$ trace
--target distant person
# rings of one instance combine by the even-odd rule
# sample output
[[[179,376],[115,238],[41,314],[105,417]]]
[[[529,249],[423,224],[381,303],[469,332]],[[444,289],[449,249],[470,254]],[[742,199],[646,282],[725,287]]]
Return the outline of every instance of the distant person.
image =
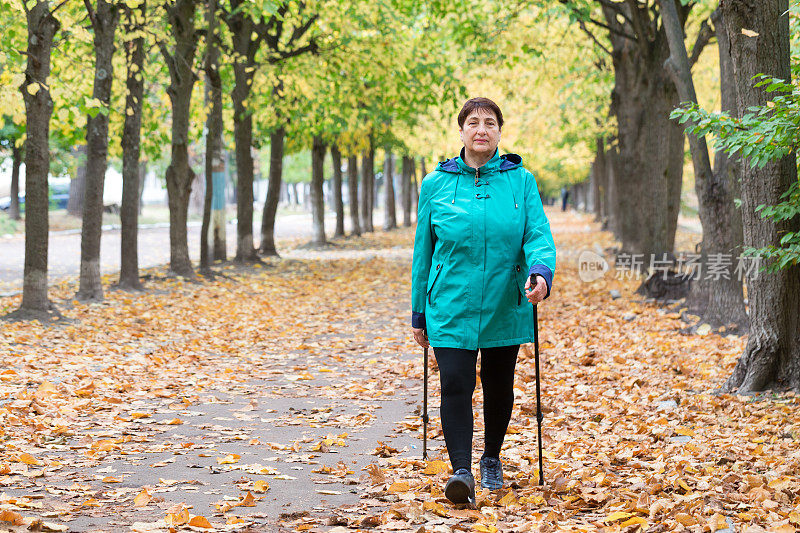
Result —
[[[561,189],[562,211],[563,212],[567,210],[568,203],[569,197],[569,189],[565,186],[564,185]]]
[[[499,456],[512,412],[514,374],[519,344],[533,341],[533,306],[549,296],[555,267],[556,250],[533,175],[522,167],[520,155],[497,153],[504,118],[497,104],[486,98],[472,98],[465,103],[457,118],[463,147],[459,156],[442,162],[422,181],[412,267],[412,324],[414,339],[424,348],[432,344],[441,379],[441,418],[446,445],[454,473],[445,486],[445,496],[454,503],[474,503],[475,480],[471,471],[473,424],[472,397],[475,388],[477,354],[481,351],[481,380],[484,396],[485,443],[480,465],[481,486],[494,490],[503,486],[502,463]]]

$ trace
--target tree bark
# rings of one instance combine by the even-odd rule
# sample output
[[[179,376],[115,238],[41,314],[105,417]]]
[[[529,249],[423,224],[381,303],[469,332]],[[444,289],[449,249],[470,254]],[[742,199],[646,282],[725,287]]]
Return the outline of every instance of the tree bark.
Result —
[[[360,236],[361,232],[359,218],[359,205],[358,184],[359,180],[358,169],[358,157],[352,154],[348,159],[348,184],[349,206],[352,230],[352,235]]]
[[[170,74],[170,84],[166,90],[172,104],[171,151],[171,161],[166,173],[166,179],[170,217],[170,270],[175,274],[192,278],[194,274],[188,251],[187,221],[189,198],[195,175],[189,164],[188,143],[191,95],[197,77],[193,70],[197,41],[194,23],[195,13],[195,0],[176,0],[167,9],[170,24],[175,44],[174,50],[171,54],[162,44],[162,54],[168,66]]]
[[[100,252],[102,229],[104,183],[107,166],[108,140],[108,113],[100,112],[87,118],[87,144],[86,183],[83,203],[79,287],[76,297],[82,301],[99,301],[103,299],[103,292],[100,269]],[[110,102],[113,73],[114,36],[119,16],[117,5],[103,0],[97,0],[97,7],[95,11],[88,0],[86,4],[92,25],[96,64],[93,91],[93,97],[107,107]]]
[[[47,292],[48,278],[48,242],[49,224],[48,219],[49,127],[53,104],[47,81],[51,70],[51,54],[54,36],[61,26],[50,11],[50,3],[46,0],[36,2],[26,13],[28,34],[27,47],[27,61],[24,80],[20,88],[26,109],[26,137],[24,146],[26,170],[26,187],[25,248],[23,291],[21,306],[17,315],[23,318],[29,315],[47,316],[50,306]]]
[[[702,256],[700,280],[693,287],[686,303],[700,311],[702,323],[707,323],[716,329],[725,326],[726,330],[746,330],[747,324],[741,281],[733,274],[709,279],[705,270],[709,257],[736,256],[741,250],[741,220],[734,206],[732,188],[735,178],[735,166],[724,153],[717,153],[716,169],[712,169],[706,138],[690,134],[689,141],[695,176],[695,188],[699,202],[699,216],[703,229]],[[698,103],[679,17],[673,0],[660,0],[662,15],[671,53],[666,65],[677,87],[681,101]],[[719,43],[723,106],[724,111],[735,111],[730,92],[731,73],[729,69],[730,51],[727,35],[721,27],[718,17],[716,23],[721,34]]]
[[[206,121],[205,180],[205,192],[203,204],[203,214],[200,237],[200,271],[209,274],[211,263],[211,256],[209,232],[211,227],[213,200],[215,192],[215,173],[224,172],[222,145],[223,124],[222,109],[222,88],[221,77],[219,73],[219,58],[220,54],[217,34],[218,30],[218,0],[208,0],[206,12],[206,53],[204,69],[206,76],[206,82],[205,89],[206,99],[211,105]],[[215,240],[219,240],[219,236],[215,234]]]
[[[615,73],[615,84],[612,96],[612,109],[617,118],[619,133],[619,146],[617,184],[627,194],[619,195],[620,207],[619,231],[624,251],[644,255],[645,263],[653,256],[672,253],[680,203],[684,148],[683,129],[668,117],[679,102],[676,87],[663,67],[669,51],[663,27],[653,29],[652,33],[634,28],[630,22],[621,22],[616,9],[604,5],[603,9],[608,25],[621,33],[636,34],[635,41],[612,31],[609,35],[613,46],[612,55]],[[628,11],[629,20],[639,21],[646,13]]]
[[[336,224],[334,234],[334,238],[339,237],[344,237],[345,233],[344,228],[344,210],[342,190],[341,152],[336,144],[331,145],[331,152],[333,171],[332,183],[333,201],[336,217]]]
[[[75,176],[70,180],[69,197],[67,207],[68,214],[77,217],[81,217],[83,212],[83,204],[85,192],[86,178],[86,153],[87,149],[85,144],[72,148],[72,153],[75,163]]]
[[[10,191],[10,199],[9,216],[14,220],[20,220],[19,183],[20,168],[22,160],[22,151],[12,140],[12,167]]]
[[[123,189],[121,211],[121,266],[118,287],[141,291],[142,287],[139,277],[138,250],[138,220],[140,208],[140,177],[141,172],[140,151],[142,112],[142,102],[144,90],[144,60],[145,54],[143,37],[137,37],[125,43],[127,71],[126,86],[127,90],[123,131],[121,143],[123,155]],[[125,17],[124,30],[126,34],[141,32],[144,26],[146,13],[146,4],[143,0],[136,10],[125,7]]]
[[[605,161],[607,191],[606,194],[606,201],[608,208],[608,213],[607,228],[620,240],[620,232],[621,220],[623,217],[620,199],[618,177],[619,173],[618,166],[619,162],[617,145],[615,144],[608,148],[606,152]]]
[[[254,167],[252,152],[252,115],[245,105],[245,101],[249,92],[249,84],[246,80],[250,77],[243,66],[234,66],[236,84],[233,91],[234,107],[234,128],[235,150],[237,169],[237,248],[235,262],[252,262],[258,259],[254,246],[253,233],[253,209],[254,197],[253,193]]]
[[[312,244],[319,246],[326,244],[326,237],[324,227],[324,200],[323,193],[324,171],[324,162],[326,147],[320,136],[314,136],[312,147],[312,178],[310,187],[313,225],[313,239]]]
[[[748,343],[733,372],[721,389],[728,391],[735,390],[745,393],[774,389],[800,389],[800,265],[793,265],[776,273],[754,272],[747,276],[748,297],[750,308],[750,326]],[[759,74],[790,81],[789,0],[725,0],[720,4],[729,39],[737,96],[737,116],[741,117],[752,106],[764,107],[774,94],[765,92],[766,87],[754,87],[753,77]],[[800,217],[781,223],[762,218],[756,210],[759,205],[774,205],[780,201],[780,197],[797,179],[796,154],[792,153],[786,157],[766,164],[763,168],[754,168],[745,160],[742,166],[742,213],[744,229],[744,245],[754,247],[779,246],[781,237],[786,231],[800,232]]]
[[[606,154],[604,144],[604,138],[598,137],[596,141],[596,150],[591,172],[594,191],[594,206],[595,220],[604,224],[606,215],[606,193],[607,183]]]
[[[263,211],[262,218],[260,254],[270,256],[278,256],[274,240],[274,231],[281,187],[285,138],[285,128],[281,126],[270,134],[270,163],[267,195]]]
[[[396,229],[397,225],[395,196],[394,187],[394,157],[391,151],[391,148],[387,146],[385,150],[384,171],[385,195],[384,199],[385,203],[385,219],[383,229],[388,230]]]
[[[371,157],[372,151],[371,148],[362,155],[362,186],[361,191],[363,232],[374,232],[372,217],[372,193],[374,186],[373,161]]]
[[[411,225],[411,182],[414,170],[414,159],[409,156],[403,156],[402,160],[401,187],[401,194],[403,214],[403,225],[407,227]]]

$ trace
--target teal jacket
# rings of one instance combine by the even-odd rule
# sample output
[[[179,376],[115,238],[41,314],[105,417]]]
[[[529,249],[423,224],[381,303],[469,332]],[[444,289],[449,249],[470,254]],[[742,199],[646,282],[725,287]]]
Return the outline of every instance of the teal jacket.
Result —
[[[423,179],[420,192],[412,269],[412,327],[426,329],[431,346],[473,349],[522,344],[533,340],[533,307],[525,297],[524,286],[529,275],[540,275],[545,279],[549,296],[555,269],[556,253],[554,242],[533,175],[521,166],[521,158],[515,154],[495,155],[480,169],[471,168],[464,161],[462,155],[438,164],[437,169]]]

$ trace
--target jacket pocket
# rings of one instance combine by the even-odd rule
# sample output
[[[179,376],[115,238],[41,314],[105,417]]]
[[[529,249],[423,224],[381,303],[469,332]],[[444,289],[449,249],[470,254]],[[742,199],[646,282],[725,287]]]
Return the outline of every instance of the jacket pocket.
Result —
[[[518,301],[517,306],[521,305],[525,295],[524,286],[524,282],[521,282],[520,279],[522,269],[521,269],[520,265],[515,265],[513,269],[512,276],[514,279],[514,283],[517,289],[517,297]]]
[[[428,303],[432,303],[431,296],[435,285],[443,269],[443,265],[440,263],[435,266],[436,272],[434,276],[430,280],[428,283],[427,292]]]

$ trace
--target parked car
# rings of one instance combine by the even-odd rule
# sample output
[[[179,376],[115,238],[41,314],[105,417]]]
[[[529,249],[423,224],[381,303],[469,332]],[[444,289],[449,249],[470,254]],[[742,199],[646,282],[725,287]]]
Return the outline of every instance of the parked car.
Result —
[[[64,184],[58,183],[49,185],[49,209],[66,209],[69,199],[69,184]],[[4,197],[0,197],[0,210],[5,211],[10,210],[11,198],[9,195]],[[18,195],[19,200],[20,210],[24,212],[25,198],[25,193],[23,192]]]

